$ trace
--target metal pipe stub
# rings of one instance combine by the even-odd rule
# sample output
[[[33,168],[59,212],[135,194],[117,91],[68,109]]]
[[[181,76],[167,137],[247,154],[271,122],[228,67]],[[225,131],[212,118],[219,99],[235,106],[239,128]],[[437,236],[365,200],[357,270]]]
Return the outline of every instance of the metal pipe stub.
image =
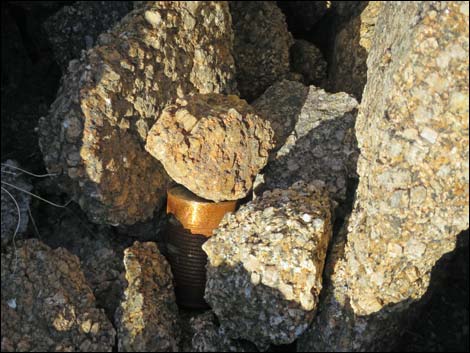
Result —
[[[198,197],[182,186],[177,186],[168,190],[167,213],[174,217],[169,223],[164,234],[166,241],[166,254],[172,269],[175,282],[175,293],[178,304],[192,308],[204,308],[208,307],[203,297],[206,283],[206,270],[207,256],[201,248],[202,244],[212,235],[212,231],[217,227],[225,214],[236,210],[237,201],[212,202]]]

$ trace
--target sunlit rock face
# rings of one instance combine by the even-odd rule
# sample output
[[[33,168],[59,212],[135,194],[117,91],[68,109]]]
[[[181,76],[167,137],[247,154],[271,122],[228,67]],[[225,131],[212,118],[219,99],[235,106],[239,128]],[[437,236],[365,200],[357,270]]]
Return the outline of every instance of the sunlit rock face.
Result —
[[[214,235],[203,246],[203,250],[208,254],[207,279],[205,298],[217,316],[222,327],[229,337],[246,339],[254,343],[261,349],[266,349],[269,344],[285,344],[293,342],[308,326],[314,315],[322,282],[322,272],[328,243],[331,236],[331,218],[328,194],[321,186],[322,182],[311,184],[298,182],[290,188],[267,191],[262,196],[243,206],[236,213],[226,215]]]
[[[468,52],[469,48],[468,3],[448,2],[383,3],[368,60],[368,78],[356,125],[357,138],[361,153],[358,164],[359,183],[354,210],[349,221],[347,240],[344,248],[338,243],[337,252],[330,260],[332,279],[321,308],[321,314],[299,344],[300,350],[370,350],[393,349],[391,343],[405,326],[399,321],[401,314],[410,308],[410,304],[422,298],[428,287],[432,268],[442,255],[454,249],[457,234],[469,227],[468,96]]]
[[[54,351],[96,351],[111,352],[115,342],[115,330],[102,309],[96,307],[95,298],[80,268],[79,258],[62,248],[53,250],[36,239],[30,239],[5,249],[1,256],[1,351],[31,351],[38,350],[47,352]]]
[[[51,106],[50,115],[39,120],[39,140],[45,163],[49,171],[60,174],[57,181],[64,190],[71,194],[94,222],[113,224],[131,224],[148,219],[162,205],[170,179],[159,162],[144,150],[144,146],[148,131],[167,104],[171,103],[178,97],[191,93],[230,93],[235,90],[231,19],[227,2],[147,2],[139,5],[110,31],[100,36],[97,46],[83,54],[80,60],[71,61],[56,100]]]
[[[118,348],[119,352],[152,351],[157,352],[178,351],[179,332],[178,319],[178,309],[176,305],[173,283],[173,277],[168,262],[160,253],[156,244],[151,242],[136,242],[124,251],[124,263],[126,274],[127,287],[124,292],[124,297],[116,314],[116,321],[118,341]]]
[[[252,187],[252,182],[256,175],[267,163],[269,150],[273,147],[273,132],[268,121],[262,118],[243,100],[234,95],[206,94],[199,94],[179,100],[165,109],[157,122],[150,130],[145,148],[149,153],[160,161],[171,178],[184,186],[200,197],[213,201],[236,200],[245,197]]]

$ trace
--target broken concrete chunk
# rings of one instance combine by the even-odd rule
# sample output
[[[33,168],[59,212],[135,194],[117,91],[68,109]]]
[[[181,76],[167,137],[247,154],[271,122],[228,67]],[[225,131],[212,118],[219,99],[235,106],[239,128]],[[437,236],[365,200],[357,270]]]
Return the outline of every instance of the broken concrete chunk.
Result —
[[[9,247],[1,256],[1,351],[27,351],[38,350],[47,352],[54,351],[100,351],[111,352],[115,341],[115,331],[102,309],[96,309],[95,299],[81,271],[78,258],[62,248],[53,250],[36,239],[31,239],[17,243],[17,248]]]
[[[283,80],[271,86],[267,89],[265,93],[251,104],[264,118],[268,119],[274,132],[275,147],[271,152],[271,156],[275,156],[276,152],[285,144],[288,137],[292,133],[299,118],[300,112],[308,94],[308,88],[299,82]]]
[[[234,89],[234,64],[232,56],[232,35],[230,14],[227,3],[211,2],[149,2],[140,5],[117,24],[111,31],[100,36],[99,45],[83,54],[80,60],[72,60],[62,81],[62,86],[48,116],[39,120],[39,140],[45,163],[49,171],[61,174],[56,182],[75,199],[95,223],[131,224],[148,219],[163,203],[167,186],[170,180],[160,163],[149,155],[143,148],[148,128],[154,124],[164,107],[180,96],[194,92],[209,93],[231,93]],[[155,18],[161,18],[159,25],[155,27]]]
[[[168,262],[160,253],[155,243],[149,242],[143,243],[135,242],[132,247],[126,249],[124,253],[124,264],[126,271],[127,288],[124,293],[124,298],[116,315],[116,325],[118,329],[118,351],[122,352],[141,351],[161,352],[178,351],[179,332],[178,319],[178,309],[176,305],[173,284],[173,277]]]
[[[272,84],[289,74],[289,48],[293,43],[293,39],[287,28],[284,15],[275,2],[265,1],[230,1],[230,10],[233,22],[234,38],[234,57],[237,71],[236,75],[240,96],[250,102],[259,96]]]
[[[327,64],[320,50],[313,44],[305,40],[297,39],[294,44],[290,49],[290,61],[292,70],[302,75],[304,83],[308,85],[312,84],[318,86],[322,86],[327,76]]]
[[[52,213],[47,216],[57,222],[48,222],[38,230],[43,242],[53,248],[62,247],[79,257],[82,270],[88,283],[94,294],[98,306],[104,309],[108,318],[112,319],[116,309],[119,305],[124,288],[124,266],[122,262],[123,251],[126,246],[123,242],[127,238],[118,238],[116,234],[111,227],[94,224],[88,221],[80,211],[73,208],[73,212],[62,212],[63,210],[50,208]]]
[[[468,3],[419,1],[403,3],[382,3],[368,60],[368,79],[356,122],[356,132],[361,155],[358,164],[359,183],[353,212],[349,221],[347,243],[340,252],[330,258],[333,276],[329,286],[325,288],[325,302],[320,306],[321,315],[309,331],[299,342],[299,350],[304,351],[375,351],[388,350],[419,311],[415,309],[420,302],[426,299],[433,267],[442,256],[454,249],[458,234],[469,227],[468,101],[469,27]]]
[[[256,175],[265,165],[268,159],[268,152],[272,146],[273,133],[268,122],[256,114],[246,102],[233,95],[206,94],[187,97],[166,108],[148,134],[146,150],[163,164],[167,173],[177,182],[183,185],[200,197],[213,201],[236,200],[245,197],[252,186],[252,182]]]
[[[275,133],[277,151],[270,156],[271,160],[263,171],[265,184],[259,188],[257,193],[274,188],[286,188],[299,180],[309,181],[316,179],[322,180],[326,185],[333,199],[341,204],[346,198],[347,185],[348,179],[356,177],[356,164],[359,152],[356,143],[354,129],[357,103],[355,99],[345,93],[330,94],[313,86],[307,87],[299,83],[284,80],[272,86],[258,99],[253,104],[254,108],[271,122]]]
[[[292,342],[306,330],[314,316],[322,283],[323,265],[329,240],[331,236],[331,222],[330,203],[327,192],[315,184],[300,182],[285,190],[277,189],[265,192],[262,196],[243,206],[235,213],[226,215],[214,235],[203,246],[203,250],[208,254],[207,279],[205,298],[217,316],[222,327],[228,336],[235,339],[246,339],[256,344],[258,348],[265,349],[271,344],[287,344]]]

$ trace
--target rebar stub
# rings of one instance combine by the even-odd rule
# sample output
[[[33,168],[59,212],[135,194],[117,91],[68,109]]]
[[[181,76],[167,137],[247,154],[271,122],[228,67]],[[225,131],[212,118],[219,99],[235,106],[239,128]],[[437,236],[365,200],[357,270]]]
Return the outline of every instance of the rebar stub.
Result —
[[[207,256],[202,249],[202,244],[212,236],[212,232],[219,224],[225,214],[236,210],[237,201],[212,202],[199,197],[179,184],[168,191],[167,213],[172,215],[180,224],[170,221],[163,235],[166,245],[166,255],[170,263],[175,283],[175,291],[177,303],[188,308],[199,309],[207,309],[208,306],[204,299],[204,295],[206,280],[206,270]]]

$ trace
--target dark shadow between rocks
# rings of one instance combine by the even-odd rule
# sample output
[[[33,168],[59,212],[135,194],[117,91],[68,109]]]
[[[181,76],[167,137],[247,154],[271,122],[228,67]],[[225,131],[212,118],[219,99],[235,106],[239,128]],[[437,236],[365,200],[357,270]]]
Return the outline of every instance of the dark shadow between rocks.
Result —
[[[328,74],[328,89],[332,92],[345,92],[351,94],[360,102],[362,98],[362,94],[367,80],[367,63],[368,51],[360,44],[361,34],[361,27],[362,21],[360,15],[365,7],[357,10],[355,17],[351,17],[347,23],[333,23],[333,31],[334,38],[327,50]],[[346,28],[347,24],[347,30],[342,30]]]
[[[448,351],[469,352],[469,233],[468,229],[457,236],[457,245],[454,251],[444,255],[435,266],[432,273],[430,286],[426,298],[423,302],[423,309],[420,315],[414,318],[410,317],[406,324],[408,328],[394,348],[398,351],[427,351],[444,352]]]
[[[54,59],[52,51],[46,35],[42,28],[42,24],[45,19],[63,6],[63,2],[39,2],[35,5],[31,2],[22,2],[6,1],[1,3],[2,21],[2,30],[1,99],[1,150],[2,160],[9,158],[19,161],[21,165],[34,172],[41,172],[45,170],[38,144],[38,138],[35,130],[39,117],[46,114],[58,88],[60,77],[60,70]]]
[[[306,1],[277,1],[278,5],[281,9],[286,17],[288,29],[296,39],[303,39],[312,42],[321,50],[326,53],[332,49],[332,43],[331,38],[334,38],[338,31],[348,21],[354,16],[363,11],[369,1],[335,1],[328,5],[326,1],[315,1],[316,5],[310,4]],[[304,7],[316,7],[318,16],[315,19],[309,11],[304,11]]]
[[[277,1],[277,4],[285,15],[288,29],[295,38],[300,38],[310,40],[315,27],[318,27],[318,23],[328,16],[329,10],[329,6],[327,5],[327,1]]]
[[[326,2],[317,1],[318,13],[324,14],[313,22],[306,23],[302,20],[309,17],[309,13],[301,10],[309,2],[295,1],[277,1],[280,7],[285,15],[289,30],[296,39],[302,39],[313,43],[322,53],[328,65],[328,79],[323,88],[330,92],[339,92],[343,91],[352,94],[360,101],[365,83],[365,76],[356,83],[357,78],[350,75],[353,70],[360,72],[367,72],[366,62],[367,52],[359,45],[360,33],[360,15],[368,5],[368,1],[336,1],[327,6]],[[335,47],[336,37],[344,27],[348,27],[347,38],[355,38],[352,45],[341,49],[341,62],[336,61]],[[353,66],[344,64],[345,60],[353,62]],[[352,23],[354,16],[358,19]],[[365,58],[360,61],[356,58]],[[350,59],[353,53],[354,58]]]

